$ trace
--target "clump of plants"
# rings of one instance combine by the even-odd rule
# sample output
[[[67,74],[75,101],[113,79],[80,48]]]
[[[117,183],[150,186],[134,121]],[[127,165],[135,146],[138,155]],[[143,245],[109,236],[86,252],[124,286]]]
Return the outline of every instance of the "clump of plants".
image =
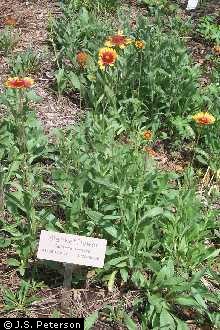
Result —
[[[71,45],[59,43],[63,27],[59,22],[55,23],[53,31],[54,43],[59,51],[58,59],[60,68],[57,74],[58,87],[61,93],[73,90],[80,94],[80,98],[87,106],[101,112],[113,106],[120,114],[124,124],[133,125],[138,117],[139,125],[146,125],[154,131],[158,130],[162,139],[171,141],[174,148],[180,146],[180,141],[184,141],[186,145],[193,139],[198,140],[205,148],[200,150],[197,159],[202,159],[201,153],[209,152],[209,144],[200,133],[200,129],[193,124],[193,115],[200,112],[207,112],[215,116],[215,124],[202,131],[205,135],[213,131],[215,136],[218,129],[218,108],[217,101],[211,102],[211,94],[205,94],[199,85],[199,79],[202,74],[198,67],[193,65],[190,57],[186,52],[185,46],[178,36],[168,31],[164,32],[160,24],[152,27],[147,18],[139,17],[134,32],[126,22],[120,27],[123,29],[106,34],[105,29],[101,29],[99,22],[83,8],[78,17],[74,17],[74,26],[78,24],[75,42],[71,37]],[[91,22],[91,29],[82,34],[83,29],[79,28],[86,17],[87,22]],[[99,26],[99,35],[96,39],[90,33]],[[90,39],[94,40],[93,44],[88,43]],[[83,49],[80,44],[86,45]],[[67,50],[71,49],[71,55]],[[74,52],[74,42],[76,47]],[[194,149],[190,152],[194,153]]]
[[[30,49],[25,52],[23,52],[15,54],[9,58],[8,62],[9,66],[9,69],[12,75],[24,76],[29,74],[33,74],[38,69],[40,62],[40,58],[39,54],[35,52]]]
[[[89,10],[93,10],[97,12],[109,11],[110,12],[115,11],[118,7],[120,3],[120,0],[99,0],[96,4],[94,1],[90,0],[82,0],[84,1],[78,0],[65,0],[65,2],[64,3],[70,8],[75,11],[81,10],[79,9],[82,7],[84,7]]]
[[[18,37],[11,27],[6,27],[1,31],[0,32],[0,54],[6,55],[10,54],[18,41]]]
[[[197,30],[201,35],[204,38],[208,41],[212,42],[215,44],[220,45],[220,29],[219,25],[216,21],[216,17],[209,15],[208,15],[201,18],[198,25]]]
[[[64,1],[63,14],[57,21],[50,21],[50,42],[56,56],[57,68],[55,74],[58,94],[78,95],[80,103],[89,110],[83,122],[65,130],[58,130],[51,145],[35,115],[34,103],[40,100],[34,91],[34,80],[26,75],[35,70],[38,64],[37,56],[31,52],[17,56],[10,60],[12,73],[17,77],[9,77],[2,88],[1,103],[7,115],[0,121],[0,247],[14,252],[7,261],[9,266],[15,268],[23,278],[39,265],[35,258],[39,234],[42,229],[101,238],[108,240],[104,269],[95,269],[90,279],[91,284],[101,286],[112,292],[116,287],[122,295],[126,292],[134,292],[138,297],[130,301],[128,306],[120,302],[113,306],[104,305],[86,319],[86,327],[91,328],[98,318],[104,318],[111,327],[125,326],[129,329],[189,329],[187,322],[190,316],[198,326],[209,325],[214,328],[219,328],[219,275],[217,270],[219,230],[218,211],[208,203],[204,205],[203,200],[197,192],[198,180],[194,170],[199,163],[218,172],[219,161],[218,148],[219,112],[218,74],[214,74],[212,84],[202,89],[199,85],[200,71],[192,62],[177,34],[165,30],[162,24],[153,24],[145,17],[137,17],[135,27],[119,13],[112,19],[97,17],[97,11],[87,11],[93,4],[88,0],[84,2],[85,7],[80,9],[78,0]],[[156,160],[160,153],[155,146],[162,141],[172,144],[171,150],[190,145],[190,159],[188,168],[179,174],[159,169]],[[39,286],[34,282],[22,281],[17,292],[2,287],[5,312],[16,309],[25,316],[35,297],[30,297]],[[111,1],[98,5],[115,5]],[[52,315],[60,316],[56,309]]]
[[[35,208],[35,201],[39,196],[40,191],[38,189],[41,182],[41,178],[38,167],[34,165],[46,152],[46,139],[33,111],[30,106],[30,102],[35,102],[39,99],[31,89],[34,83],[33,79],[26,77],[23,78],[13,77],[7,80],[5,84],[5,93],[1,95],[1,103],[5,106],[8,111],[8,116],[1,123],[0,131],[1,135],[1,165],[2,169],[1,174],[1,215],[6,207],[13,220],[13,224],[8,223],[4,217],[1,218],[1,230],[5,235],[2,243],[5,247],[12,245],[16,251],[18,258],[13,258],[8,260],[9,265],[18,267],[19,271],[23,275],[28,264],[29,258],[35,253],[38,231],[40,220],[38,212]]]

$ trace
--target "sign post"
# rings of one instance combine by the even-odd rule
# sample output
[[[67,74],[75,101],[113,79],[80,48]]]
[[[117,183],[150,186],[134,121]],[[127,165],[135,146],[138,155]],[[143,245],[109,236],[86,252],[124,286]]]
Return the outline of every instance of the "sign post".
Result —
[[[74,265],[72,264],[64,263],[64,277],[63,286],[64,288],[69,290],[70,289],[71,289],[72,276],[74,269]]]
[[[188,2],[186,10],[192,10],[196,9],[196,8],[198,4],[199,0],[188,0]]]
[[[65,306],[65,308],[70,304],[71,298],[69,290],[71,289],[72,276],[74,271],[75,265],[81,265],[85,266],[102,268],[104,265],[104,261],[107,243],[107,240],[90,237],[68,234],[42,230],[40,235],[39,248],[38,246],[37,258],[39,259],[56,261],[64,263],[64,277],[63,286],[64,290],[62,298],[62,306]]]

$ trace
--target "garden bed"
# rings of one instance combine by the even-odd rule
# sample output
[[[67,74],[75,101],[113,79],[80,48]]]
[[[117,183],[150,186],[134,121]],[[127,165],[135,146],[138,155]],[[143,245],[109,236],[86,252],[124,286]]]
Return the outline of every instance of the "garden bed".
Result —
[[[2,0],[0,7],[0,249],[0,317],[61,318],[86,317],[86,329],[218,329],[220,325],[219,274],[219,217],[220,175],[219,160],[220,99],[219,60],[220,52],[219,1],[204,2],[193,12],[185,11],[186,1],[153,0],[139,1],[99,1],[98,5],[88,0],[10,2]],[[64,264],[42,261],[35,258],[42,229],[107,239],[107,250],[104,269],[78,266],[73,274],[71,291],[63,288]]]

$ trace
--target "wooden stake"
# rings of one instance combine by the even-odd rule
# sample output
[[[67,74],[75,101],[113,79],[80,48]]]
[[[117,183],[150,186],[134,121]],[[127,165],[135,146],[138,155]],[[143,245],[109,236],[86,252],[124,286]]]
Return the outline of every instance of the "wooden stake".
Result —
[[[64,274],[63,289],[61,295],[61,305],[62,309],[68,312],[71,310],[72,292],[70,291],[71,289],[72,278],[74,267],[76,265],[68,263],[64,263]]]
[[[64,268],[65,266],[64,273],[64,278],[63,285],[64,289],[71,289],[72,276],[73,272],[74,266],[73,264],[65,263],[64,264]]]

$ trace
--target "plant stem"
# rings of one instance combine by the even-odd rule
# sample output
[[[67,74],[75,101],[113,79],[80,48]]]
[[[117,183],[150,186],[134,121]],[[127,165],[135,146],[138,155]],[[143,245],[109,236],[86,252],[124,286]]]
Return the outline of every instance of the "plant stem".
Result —
[[[143,56],[141,51],[140,65],[139,75],[138,90],[138,97],[139,99],[140,91],[141,80],[142,72],[142,68]]]
[[[201,134],[201,128],[199,128],[199,130],[197,138],[194,145],[194,151],[192,159],[190,165],[193,166],[193,163],[195,158],[196,152],[196,148],[198,144]]]
[[[0,217],[4,216],[3,215],[4,205],[4,177],[3,168],[0,163]]]

